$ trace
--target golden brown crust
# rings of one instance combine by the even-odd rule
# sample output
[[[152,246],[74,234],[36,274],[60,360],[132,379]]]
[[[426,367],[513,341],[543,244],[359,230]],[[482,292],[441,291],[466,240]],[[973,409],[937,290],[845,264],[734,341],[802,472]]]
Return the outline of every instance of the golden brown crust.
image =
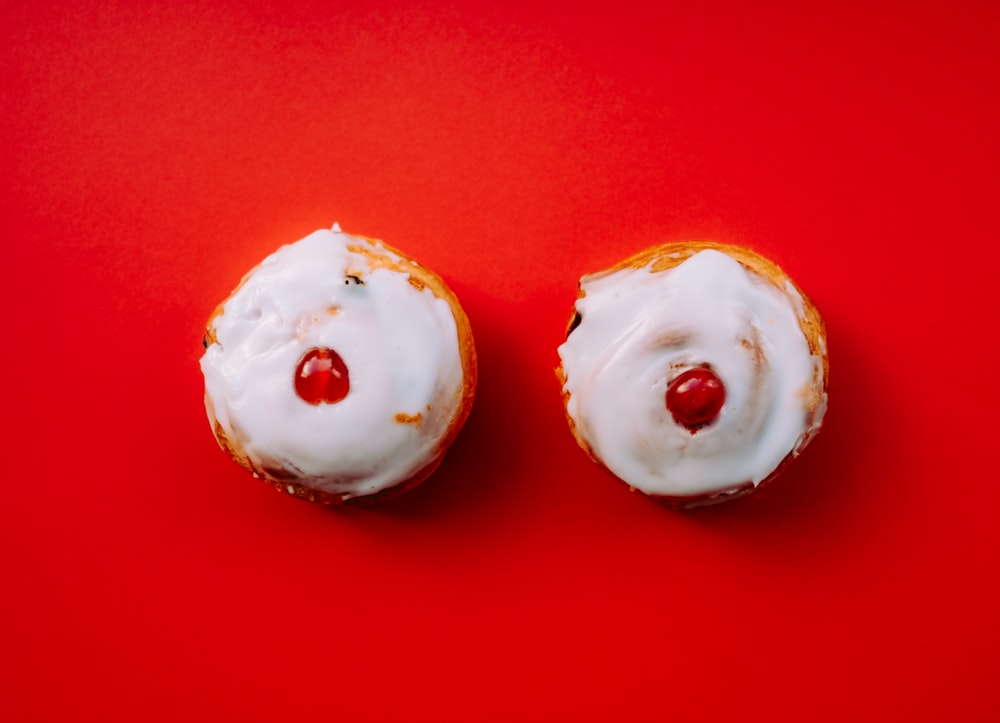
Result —
[[[818,431],[818,426],[814,428],[814,415],[821,412],[828,385],[829,373],[825,324],[817,308],[808,297],[776,263],[757,253],[744,247],[708,241],[686,241],[669,243],[647,248],[621,261],[607,269],[584,276],[578,289],[578,299],[586,295],[582,288],[582,282],[601,278],[622,270],[650,268],[653,273],[666,271],[679,265],[695,254],[705,250],[714,250],[724,253],[789,297],[797,311],[798,320],[811,354],[822,360],[822,367],[812,385],[802,391],[809,414],[805,428],[812,429],[810,436],[800,446],[800,450]],[[797,450],[793,450],[766,479],[755,486],[749,482],[724,491],[688,497],[649,495],[672,506],[683,507],[695,507],[708,505],[746,495],[772,481],[797,454]],[[565,413],[570,430],[580,446],[596,464],[617,479],[578,431],[568,411],[570,395],[566,388],[566,376],[561,364],[555,371],[561,387]],[[578,315],[574,312],[567,325],[567,338],[580,322]],[[801,305],[788,290],[789,286],[801,298]],[[631,491],[640,491],[631,486]]]
[[[459,350],[463,373],[463,383],[460,398],[456,400],[434,400],[438,404],[454,405],[455,409],[450,425],[438,445],[435,456],[429,463],[409,477],[388,488],[374,494],[358,496],[331,493],[313,489],[297,481],[297,476],[284,470],[256,468],[238,442],[228,437],[220,424],[214,422],[213,431],[220,446],[238,464],[256,477],[269,483],[278,490],[299,498],[328,505],[353,504],[365,504],[387,500],[417,486],[435,471],[466,421],[471,411],[477,385],[478,369],[476,352],[470,323],[456,296],[441,277],[397,250],[378,240],[352,234],[354,238],[368,240],[376,249],[361,245],[349,245],[348,250],[364,256],[371,270],[385,268],[407,275],[409,283],[419,290],[428,289],[437,297],[449,303],[456,325]],[[217,306],[206,322],[205,345],[217,343],[214,320],[223,314],[225,305],[255,271],[256,267],[246,274],[227,299]],[[349,274],[363,281],[363,272],[349,270]],[[421,420],[412,418],[396,422],[419,424]]]

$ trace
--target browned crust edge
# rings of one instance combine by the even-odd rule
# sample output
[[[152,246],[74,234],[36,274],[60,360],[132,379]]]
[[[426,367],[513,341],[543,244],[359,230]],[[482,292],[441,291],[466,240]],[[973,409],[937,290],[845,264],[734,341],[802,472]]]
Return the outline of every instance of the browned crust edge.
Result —
[[[366,241],[378,248],[374,249],[359,245],[348,245],[351,251],[364,255],[372,269],[387,268],[408,275],[409,282],[419,290],[427,288],[437,297],[448,303],[455,321],[463,376],[461,396],[447,431],[438,444],[434,458],[414,474],[392,486],[374,493],[361,495],[337,494],[311,488],[293,479],[279,479],[273,474],[254,466],[239,443],[229,438],[218,422],[213,422],[213,433],[220,447],[239,465],[277,490],[301,499],[330,506],[373,504],[391,499],[418,486],[436,470],[467,420],[472,408],[478,381],[478,367],[477,356],[470,322],[456,295],[441,277],[397,249],[386,244],[380,240],[354,234],[346,234],[353,238]],[[227,298],[214,309],[206,323],[205,346],[218,342],[214,330],[215,319],[224,313],[224,306],[239,290],[260,266],[257,265],[243,277]],[[212,404],[206,394],[206,406]]]
[[[822,379],[814,379],[813,390],[817,397],[827,394],[829,378],[829,362],[826,344],[826,327],[818,309],[805,292],[773,261],[745,247],[709,241],[684,241],[663,244],[644,249],[601,271],[583,275],[578,286],[577,300],[585,296],[582,286],[584,282],[604,277],[625,269],[640,269],[648,267],[655,273],[665,271],[678,266],[692,256],[704,250],[715,250],[726,254],[750,271],[763,278],[782,293],[788,295],[786,283],[791,285],[801,298],[802,312],[797,317],[811,354],[822,359]],[[677,508],[693,508],[707,506],[748,495],[772,482],[817,434],[821,425],[808,424],[813,429],[805,441],[782,460],[771,474],[755,486],[750,481],[730,488],[693,496],[670,496],[645,493],[622,480],[609,470],[579,432],[568,411],[570,395],[565,389],[566,376],[561,363],[556,369],[568,427],[577,443],[598,466],[615,479],[627,485],[630,490]],[[567,322],[566,333],[567,338],[574,327],[576,316],[575,309]]]

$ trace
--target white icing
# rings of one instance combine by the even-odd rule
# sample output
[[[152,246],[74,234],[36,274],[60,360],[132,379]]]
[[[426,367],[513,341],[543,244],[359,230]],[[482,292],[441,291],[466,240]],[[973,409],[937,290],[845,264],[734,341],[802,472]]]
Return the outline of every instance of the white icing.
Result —
[[[331,231],[321,230],[266,257],[226,302],[212,329],[217,342],[209,345],[201,361],[206,387],[206,405],[211,422],[219,422],[227,437],[241,446],[255,470],[272,479],[267,469],[291,470],[301,485],[347,497],[372,494],[409,478],[435,459],[462,399],[463,371],[456,322],[448,302],[410,283],[406,273],[370,264],[366,255],[349,250],[349,246],[364,248],[384,258],[400,260],[376,242],[342,233],[336,225]],[[340,355],[348,370],[350,391],[341,402],[311,406],[294,392],[294,372],[304,353],[316,347],[329,347]],[[421,419],[419,423],[398,421],[397,415]],[[361,285],[348,275],[359,275]]]
[[[685,497],[727,491],[749,482],[755,486],[769,476],[788,454],[797,452],[818,428],[825,410],[825,394],[815,415],[808,408],[806,391],[821,377],[822,359],[812,356],[798,318],[804,313],[802,299],[790,284],[785,293],[723,253],[705,249],[670,270],[654,272],[648,267],[585,277],[580,281],[584,295],[575,306],[583,320],[559,349],[568,397],[567,411],[581,437],[608,469],[622,480],[648,494]],[[693,433],[675,420],[664,404],[667,384],[686,369],[707,364],[719,376],[726,390],[726,402],[717,420]],[[765,358],[762,364],[753,363],[757,349]]]

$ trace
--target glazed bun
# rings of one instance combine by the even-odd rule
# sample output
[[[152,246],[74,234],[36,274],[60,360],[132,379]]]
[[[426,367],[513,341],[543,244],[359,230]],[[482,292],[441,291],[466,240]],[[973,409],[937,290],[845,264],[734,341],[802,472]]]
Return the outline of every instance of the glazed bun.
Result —
[[[558,369],[568,421],[575,438],[590,457],[637,491],[683,505],[707,504],[751,492],[773,478],[785,464],[800,453],[819,431],[826,410],[829,368],[824,324],[815,306],[776,264],[748,249],[708,242],[671,243],[647,249],[605,271],[584,276],[565,341],[559,348],[561,364]]]
[[[279,249],[246,275],[234,292],[217,308],[208,321],[201,367],[205,378],[205,405],[217,442],[239,465],[288,494],[328,504],[385,499],[415,486],[434,471],[467,418],[473,402],[477,373],[475,349],[469,323],[455,295],[439,276],[379,241],[345,233],[337,225]]]

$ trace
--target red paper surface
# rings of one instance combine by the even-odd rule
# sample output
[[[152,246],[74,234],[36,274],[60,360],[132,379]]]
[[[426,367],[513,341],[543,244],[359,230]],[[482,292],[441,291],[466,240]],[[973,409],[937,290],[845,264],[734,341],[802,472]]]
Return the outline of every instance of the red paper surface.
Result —
[[[3,357],[4,490],[0,512],[0,718],[13,721],[342,720],[995,720],[998,585],[996,319],[999,15],[992,3],[501,3],[271,3],[7,2],[0,6],[0,155],[5,259],[0,274],[7,343]],[[216,447],[204,415],[199,361],[204,320],[244,273],[276,247],[337,221],[348,231],[385,239],[443,275],[462,299],[475,331],[482,373],[474,413],[439,472],[419,490],[382,508],[335,511],[283,496],[244,473]],[[653,243],[693,238],[747,245],[775,259],[810,294],[827,318],[831,356],[830,410],[824,432],[773,488],[743,501],[684,514],[632,493],[590,463],[567,432],[553,368],[580,277]]]

